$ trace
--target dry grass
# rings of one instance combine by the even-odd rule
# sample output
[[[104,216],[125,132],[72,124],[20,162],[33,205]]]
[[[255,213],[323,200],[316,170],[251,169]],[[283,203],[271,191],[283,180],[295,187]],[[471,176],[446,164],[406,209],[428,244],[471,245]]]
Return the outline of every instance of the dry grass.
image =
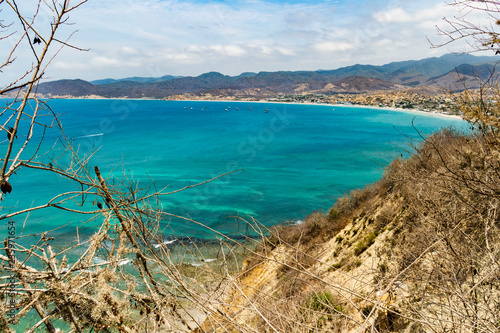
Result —
[[[381,181],[364,189],[352,192],[337,201],[326,216],[319,211],[310,215],[303,224],[274,229],[259,253],[271,253],[279,249],[288,253],[280,263],[272,297],[260,293],[250,300],[260,312],[258,331],[300,332],[362,331],[370,328],[379,332],[497,332],[500,328],[500,143],[496,130],[485,130],[485,124],[468,136],[449,128],[424,140],[423,144],[415,147],[415,154],[408,160],[396,160],[390,165]],[[328,263],[322,254],[329,251],[328,246],[338,246],[333,255],[333,263]],[[319,302],[321,297],[316,297],[317,304],[311,307],[312,295],[323,295],[328,301]],[[254,265],[264,265],[268,260],[258,255]]]
[[[58,324],[75,332],[214,332],[499,332],[500,326],[500,92],[497,84],[475,92],[465,91],[461,97],[461,111],[474,128],[473,134],[467,136],[450,129],[425,139],[409,160],[395,160],[378,183],[340,198],[326,214],[313,212],[303,224],[272,229],[270,233],[253,220],[248,225],[264,239],[256,250],[222,235],[216,262],[209,264],[204,250],[191,244],[179,244],[185,252],[199,261],[199,267],[186,269],[185,264],[164,242],[162,221],[166,218],[180,219],[184,223],[201,224],[187,217],[175,216],[161,210],[158,197],[165,194],[155,189],[141,190],[136,182],[125,177],[120,180],[104,179],[97,167],[92,171],[88,165],[93,152],[81,157],[61,130],[61,148],[50,161],[21,157],[32,133],[22,139],[14,135],[24,124],[39,133],[60,126],[57,117],[43,101],[33,99],[34,108],[26,107],[49,59],[44,58],[50,43],[61,43],[52,35],[43,37],[43,51],[19,78],[0,91],[0,95],[18,90],[21,104],[11,103],[1,112],[6,116],[0,130],[8,137],[7,152],[2,167],[0,197],[12,190],[11,179],[22,168],[55,173],[82,190],[60,194],[34,210],[75,207],[67,204],[78,198],[97,198],[107,206],[73,211],[102,221],[99,231],[87,240],[77,239],[55,253],[46,234],[32,236],[38,243],[26,248],[15,237],[4,242],[1,256],[0,331],[13,332],[7,321],[17,325],[24,318],[31,317],[30,332],[43,329],[55,333]],[[40,12],[52,13],[52,33],[66,24],[69,13],[84,4],[86,0],[39,2],[43,7],[28,21],[16,6],[10,6],[20,21],[20,34],[10,34],[7,25],[0,39],[11,39],[12,55],[23,42],[32,45],[33,25]],[[253,253],[245,271],[239,268],[237,247]],[[2,214],[6,231],[14,218],[29,211]],[[76,262],[68,262],[65,254],[71,250],[83,253]],[[7,56],[0,68],[11,66],[13,59]],[[41,115],[54,114],[45,124]],[[96,254],[106,259],[95,264]],[[13,145],[16,140],[25,140],[23,145]],[[67,157],[71,164],[61,163]]]

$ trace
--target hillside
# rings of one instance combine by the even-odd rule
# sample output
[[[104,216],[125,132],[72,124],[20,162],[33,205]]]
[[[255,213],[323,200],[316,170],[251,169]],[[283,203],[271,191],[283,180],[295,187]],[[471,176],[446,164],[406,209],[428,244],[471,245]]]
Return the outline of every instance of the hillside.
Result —
[[[96,80],[91,83],[81,80],[65,80],[42,83],[38,88],[38,93],[44,96],[84,97],[92,95],[110,98],[167,98],[180,95],[201,96],[209,94],[215,96],[235,96],[239,98],[256,98],[271,97],[284,94],[308,94],[359,93],[388,90],[398,90],[411,87],[434,87],[461,91],[465,88],[475,88],[479,85],[475,73],[479,73],[481,78],[490,73],[497,61],[497,57],[478,57],[470,55],[453,55],[449,54],[438,58],[429,58],[417,61],[395,62],[381,66],[365,65],[355,65],[334,70],[262,72],[258,73],[243,73],[237,76],[228,76],[213,71],[196,77],[176,77],[168,75],[158,78],[148,78],[134,77],[116,80],[112,79]]]
[[[495,66],[491,64],[483,64],[477,65],[463,64],[458,66],[452,71],[443,75],[429,79],[427,82],[431,85],[440,87],[447,90],[454,91],[461,91],[465,89],[478,89],[481,85],[482,82],[486,82],[491,76],[494,81],[498,81],[498,73],[495,73]]]
[[[448,129],[427,139],[423,145],[415,148],[413,156],[407,160],[396,159],[388,168],[382,180],[364,189],[354,191],[337,202],[326,215],[320,212],[313,213],[300,225],[276,228],[256,250],[252,258],[245,262],[237,279],[225,298],[197,332],[431,332],[497,332],[500,328],[500,244],[499,206],[500,202],[500,143],[497,130],[482,130],[493,124],[494,118],[482,118],[481,125],[474,133],[466,135]],[[488,105],[488,112],[497,111],[495,105]]]
[[[142,83],[147,83],[165,81],[166,81],[183,77],[182,76],[178,76],[164,75],[166,76],[158,77],[129,77],[121,79],[114,79],[110,78],[91,81],[92,85],[97,85],[113,83],[124,81],[128,81]]]

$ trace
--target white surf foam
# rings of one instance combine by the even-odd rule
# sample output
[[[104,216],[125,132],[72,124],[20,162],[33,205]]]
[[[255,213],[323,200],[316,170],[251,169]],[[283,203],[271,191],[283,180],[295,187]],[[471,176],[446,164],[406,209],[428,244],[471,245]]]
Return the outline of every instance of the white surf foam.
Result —
[[[86,138],[91,137],[102,136],[105,134],[103,133],[97,133],[99,134],[94,134],[82,136],[77,137],[77,139],[80,138]]]
[[[177,241],[175,239],[173,240],[165,241],[161,244],[155,244],[154,247],[157,248],[161,247],[163,245],[168,245],[173,243]]]

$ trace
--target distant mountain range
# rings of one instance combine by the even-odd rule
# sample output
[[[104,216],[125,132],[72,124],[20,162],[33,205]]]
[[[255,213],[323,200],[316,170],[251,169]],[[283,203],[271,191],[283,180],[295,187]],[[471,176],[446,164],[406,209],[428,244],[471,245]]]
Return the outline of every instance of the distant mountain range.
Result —
[[[155,82],[166,81],[179,78],[183,77],[181,76],[176,76],[166,75],[164,76],[155,78],[153,77],[129,77],[121,79],[112,79],[110,78],[91,81],[89,82],[95,85],[100,85],[118,82],[125,81],[129,81],[141,83],[150,83]]]
[[[47,96],[66,96],[71,97],[100,96],[108,98],[124,97],[133,98],[166,98],[171,96],[184,94],[201,95],[251,97],[275,96],[280,94],[335,93],[355,93],[386,90],[395,90],[416,87],[432,88],[436,91],[445,89],[455,91],[478,87],[480,79],[484,80],[495,74],[495,67],[500,58],[496,57],[448,54],[443,56],[416,60],[390,63],[382,66],[364,65],[355,65],[332,70],[304,71],[289,71],[246,73],[236,76],[229,76],[216,72],[209,72],[196,77],[183,77],[166,75],[158,78],[132,77],[121,79],[106,79],[89,82],[82,80],[62,80],[43,83],[38,86],[38,93]]]

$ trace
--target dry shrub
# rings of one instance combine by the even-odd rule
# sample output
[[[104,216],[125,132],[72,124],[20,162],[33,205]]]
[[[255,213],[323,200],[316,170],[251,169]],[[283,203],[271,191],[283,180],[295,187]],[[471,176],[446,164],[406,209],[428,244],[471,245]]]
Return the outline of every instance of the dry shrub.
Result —
[[[447,128],[440,133],[427,138],[424,144],[418,148],[418,153],[407,161],[394,161],[386,176],[392,179],[395,185],[394,191],[403,201],[404,212],[400,226],[402,230],[396,237],[398,243],[403,244],[391,258],[397,263],[399,273],[404,271],[405,284],[413,286],[413,293],[421,295],[420,299],[415,299],[412,306],[421,307],[418,316],[438,318],[438,322],[448,331],[455,331],[478,327],[483,331],[498,329],[500,308],[499,251],[495,249],[500,241],[499,216],[500,198],[500,163],[499,157],[500,141],[485,137],[484,132],[476,132],[467,136]],[[416,312],[408,310],[407,316],[415,316]],[[446,323],[442,322],[447,318],[454,318]]]
[[[368,233],[365,237],[354,246],[354,253],[357,257],[358,256],[364,252],[366,250],[374,243],[377,236],[375,233]]]
[[[271,246],[275,246],[278,244],[285,244],[292,245],[299,244],[307,246],[313,243],[318,243],[327,239],[331,236],[334,231],[342,229],[337,223],[337,221],[330,221],[321,211],[316,211],[311,214],[305,219],[303,223],[292,225],[285,225],[279,226],[273,229],[267,241]]]
[[[259,312],[263,313],[265,318],[259,318],[257,328],[257,332],[276,332],[269,327],[271,326],[279,332],[342,332],[342,329],[349,320],[346,315],[345,304],[345,299],[334,292],[317,286],[314,290],[302,290],[298,292],[284,301],[277,302],[273,306],[269,304],[259,307]]]
[[[290,269],[284,272],[280,279],[280,295],[287,299],[300,299],[303,295],[304,291],[310,282],[310,277],[302,273],[300,269]]]
[[[253,299],[254,304],[262,315],[254,328],[260,332],[272,332],[273,328],[280,332],[341,332],[351,329],[363,331],[360,316],[372,315],[364,330],[371,326],[379,332],[427,331],[444,332],[496,332],[500,327],[500,225],[500,159],[495,157],[500,148],[500,141],[485,139],[481,133],[466,136],[452,129],[447,129],[427,138],[410,159],[394,161],[386,172],[382,181],[362,190],[354,191],[337,202],[327,216],[319,212],[312,213],[303,224],[276,228],[266,242],[274,246],[283,246],[289,255],[281,263],[274,295]],[[358,290],[345,290],[347,284],[338,287],[328,274],[339,276],[370,276],[372,292],[367,292],[367,299],[357,300],[359,309],[353,308],[349,302],[361,295]],[[357,256],[343,257],[325,268],[315,257],[318,248],[335,236],[346,252]],[[375,251],[367,251],[380,260],[364,272],[364,254],[383,233],[387,243],[378,243]],[[356,242],[346,242],[338,232],[354,220],[364,223],[353,228],[351,234],[356,230]],[[385,304],[377,304],[377,291],[386,290],[390,296]],[[325,292],[341,296],[333,302]],[[318,281],[333,281],[326,288]],[[374,308],[379,310],[370,314]]]
[[[249,267],[253,267],[259,263],[262,257],[274,249],[280,244],[291,246],[300,245],[302,249],[305,253],[314,248],[314,244],[319,244],[335,236],[349,224],[353,215],[355,210],[360,209],[362,205],[366,205],[367,201],[388,188],[389,181],[386,181],[383,186],[377,186],[375,192],[373,184],[361,189],[354,190],[337,200],[326,216],[320,211],[314,212],[304,219],[303,223],[292,225],[281,225],[271,229],[270,234],[263,243],[258,245],[255,251],[258,255],[251,260]]]
[[[347,216],[353,213],[354,210],[360,207],[362,203],[365,203],[368,199],[373,197],[375,193],[372,185],[368,185],[363,189],[358,189],[352,190],[349,194],[345,194],[343,197],[339,198],[330,210],[329,216],[333,218],[337,218],[343,216]]]
[[[376,292],[385,289],[390,296],[386,304],[377,305],[378,312],[371,314],[371,324],[365,324],[365,330],[371,326],[380,332],[410,331],[463,332],[496,332],[500,327],[500,224],[500,159],[496,157],[500,148],[500,141],[486,139],[480,131],[467,136],[451,128],[427,138],[410,159],[394,161],[386,172],[382,181],[362,190],[354,191],[337,202],[327,216],[319,212],[312,213],[301,225],[276,228],[268,239],[268,244],[286,247],[290,255],[282,262],[275,294],[253,301],[264,318],[260,317],[256,330],[264,332],[276,330],[282,332],[331,332],[352,329],[363,331],[361,322],[353,319],[368,315],[377,303]],[[324,270],[315,258],[315,251],[352,221],[363,221],[363,227],[355,226],[357,240],[350,243],[337,236],[337,243],[345,246],[342,250],[359,256],[344,257]],[[326,288],[317,281],[328,281],[328,274],[353,275],[353,279],[362,275],[371,276],[373,292],[367,294],[369,299],[360,301],[358,310],[348,306],[353,294],[359,295],[358,290],[346,291],[344,285],[340,286],[341,297],[331,303],[324,290],[333,295],[336,291],[335,280]],[[378,245],[376,251],[367,251],[379,259],[379,263],[362,272],[365,252],[382,233],[387,241]]]
[[[304,222],[300,224],[289,226],[279,226],[272,231],[268,241],[273,247],[279,243],[283,243],[292,245],[297,244],[306,245],[314,243],[320,243],[329,239],[345,228],[356,209],[367,203],[367,201],[375,196],[374,188],[370,185],[365,188],[351,191],[349,195],[346,195],[338,199],[334,206],[329,210],[328,217],[319,211],[314,212],[306,218]]]
[[[480,129],[467,135],[452,129],[446,129],[425,139],[422,145],[415,146],[415,153],[410,159],[393,161],[380,182],[361,190],[354,191],[338,200],[326,216],[319,212],[312,213],[301,225],[275,228],[267,240],[268,250],[280,245],[287,250],[288,255],[280,264],[277,284],[273,286],[273,295],[255,299],[253,304],[263,316],[259,317],[255,331],[304,332],[371,331],[387,332],[497,332],[500,328],[500,156],[500,139],[496,138],[494,123],[490,122],[489,129]],[[315,257],[322,245],[333,237],[337,237],[336,243],[342,245],[342,253],[325,267]],[[351,228],[350,235],[336,235],[351,222],[358,224]],[[384,237],[386,243],[374,241],[379,237]],[[378,295],[388,295],[384,300],[379,302]],[[363,285],[359,290],[352,284]],[[365,260],[366,254],[370,254],[369,262]],[[334,302],[328,294],[334,295]]]

